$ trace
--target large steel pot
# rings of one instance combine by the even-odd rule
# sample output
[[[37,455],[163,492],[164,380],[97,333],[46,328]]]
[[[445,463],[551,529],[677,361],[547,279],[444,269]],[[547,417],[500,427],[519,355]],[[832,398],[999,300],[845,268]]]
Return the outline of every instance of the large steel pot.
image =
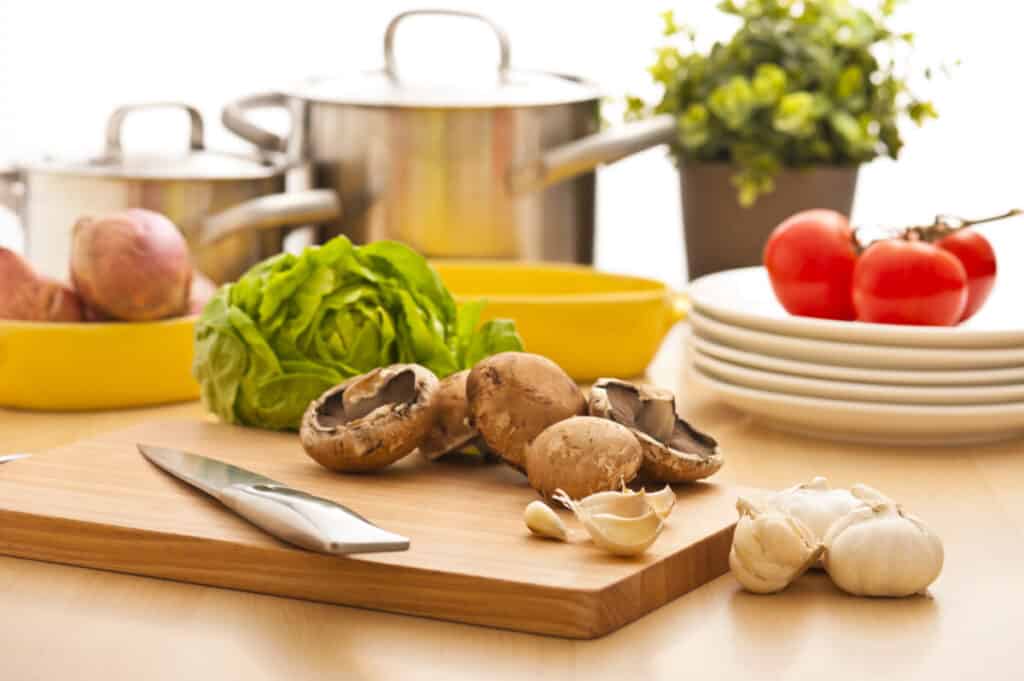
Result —
[[[503,30],[485,17],[465,11],[414,10],[397,15],[388,25],[384,39],[385,67],[380,71],[309,80],[293,90],[255,95],[230,103],[223,111],[224,126],[263,149],[285,153],[293,162],[311,161],[314,186],[336,190],[345,207],[345,215],[326,224],[326,237],[344,233],[359,243],[387,238],[403,241],[430,257],[471,257],[560,260],[590,263],[593,255],[595,167],[671,139],[675,132],[672,117],[662,117],[598,133],[600,92],[589,82],[572,76],[511,70],[509,42]],[[464,17],[480,20],[492,28],[500,46],[500,62],[494,83],[475,87],[411,83],[400,76],[393,49],[397,27],[407,17],[428,14]],[[249,116],[251,109],[282,106],[290,112],[293,128],[286,138],[259,127]]]
[[[72,226],[81,216],[129,208],[144,208],[164,213],[180,228],[190,245],[196,266],[217,283],[232,280],[256,262],[281,251],[286,227],[332,219],[340,214],[340,205],[334,192],[321,190],[283,194],[288,167],[282,156],[261,158],[212,151],[205,149],[202,117],[196,109],[182,103],[159,102],[117,108],[108,121],[105,152],[98,158],[74,162],[45,161],[0,171],[0,202],[15,211],[24,230],[27,256],[41,272],[59,278],[67,278]],[[189,150],[179,155],[133,153],[122,150],[121,131],[127,115],[154,108],[174,108],[187,112],[191,126]]]

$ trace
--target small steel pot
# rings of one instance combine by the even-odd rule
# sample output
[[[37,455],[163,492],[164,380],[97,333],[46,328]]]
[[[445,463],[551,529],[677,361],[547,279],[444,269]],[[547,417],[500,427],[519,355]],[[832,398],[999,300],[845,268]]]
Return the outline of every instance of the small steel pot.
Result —
[[[287,167],[282,157],[259,158],[211,151],[205,149],[202,118],[197,110],[185,104],[160,102],[121,107],[112,114],[108,122],[105,153],[98,158],[64,164],[50,161],[30,164],[0,172],[0,200],[19,216],[25,235],[27,256],[43,274],[67,279],[72,227],[81,216],[130,208],[147,208],[167,215],[181,230],[189,242],[197,268],[218,283],[235,279],[251,265],[282,250],[285,227],[332,219],[341,214],[338,199],[332,191],[312,191],[283,194]],[[179,155],[127,153],[121,147],[121,129],[128,114],[155,108],[175,108],[188,114],[191,126],[189,151]]]
[[[263,149],[285,153],[296,162],[311,162],[315,186],[336,191],[345,206],[345,216],[328,223],[325,236],[345,233],[358,243],[387,238],[403,241],[430,257],[473,257],[591,262],[593,254],[595,167],[673,138],[675,123],[669,115],[598,133],[600,91],[592,84],[576,76],[512,70],[508,37],[494,22],[476,13],[442,10],[413,10],[394,17],[384,35],[385,67],[379,71],[310,80],[291,91],[254,95],[231,103],[223,111],[224,126]],[[498,76],[491,85],[458,87],[411,83],[401,78],[393,50],[397,27],[407,17],[428,14],[473,18],[491,27],[500,45]],[[252,108],[285,107],[294,122],[287,139],[259,127],[248,115]]]

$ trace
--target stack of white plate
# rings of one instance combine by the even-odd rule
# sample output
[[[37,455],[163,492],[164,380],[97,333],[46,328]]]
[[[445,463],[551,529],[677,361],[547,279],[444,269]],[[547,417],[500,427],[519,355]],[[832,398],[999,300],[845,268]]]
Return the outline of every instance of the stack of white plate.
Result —
[[[1019,304],[1015,282],[999,281],[988,302],[975,317],[959,327],[917,327],[822,320],[788,315],[776,300],[763,267],[730,270],[704,277],[691,284],[691,360],[693,377],[726,402],[777,428],[837,440],[890,444],[925,445],[953,445],[995,441],[1024,435],[1024,308]]]

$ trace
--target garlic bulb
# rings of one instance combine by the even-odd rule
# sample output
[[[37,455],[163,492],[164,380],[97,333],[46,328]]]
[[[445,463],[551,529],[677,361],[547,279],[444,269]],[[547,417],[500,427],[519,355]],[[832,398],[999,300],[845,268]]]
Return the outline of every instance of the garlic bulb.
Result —
[[[832,524],[867,501],[888,501],[885,497],[876,491],[864,485],[855,486],[864,497],[860,497],[851,490],[831,488],[826,478],[818,476],[809,481],[767,496],[764,503],[772,506],[800,520],[812,533],[818,543],[822,542]]]
[[[770,505],[759,508],[743,498],[737,500],[737,510],[741,513],[735,529],[729,560],[730,567],[737,579],[747,590],[757,593],[772,593],[781,591],[807,570],[821,555],[823,548],[811,531],[802,521]]]
[[[577,501],[573,500],[560,488],[552,497],[574,512],[596,545],[616,555],[630,556],[642,553],[657,539],[663,528],[662,520],[641,493],[609,491],[594,494]]]
[[[825,568],[835,584],[843,590],[854,595],[901,597],[924,591],[938,576],[942,569],[944,556],[941,540],[919,519],[903,512],[899,506],[891,503],[876,503],[855,509],[832,526],[825,538]]]
[[[563,541],[567,541],[568,536],[566,528],[562,520],[551,508],[541,501],[534,501],[526,506],[524,513],[524,522],[531,533],[538,536]]]

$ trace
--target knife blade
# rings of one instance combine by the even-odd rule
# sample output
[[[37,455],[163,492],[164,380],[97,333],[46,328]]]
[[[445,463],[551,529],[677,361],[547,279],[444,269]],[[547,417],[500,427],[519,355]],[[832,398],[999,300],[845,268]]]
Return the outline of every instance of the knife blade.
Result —
[[[17,454],[0,455],[0,464],[31,457],[31,454],[21,453],[15,453]]]
[[[266,477],[218,460],[175,449],[140,444],[136,445],[142,456],[164,471],[215,498],[228,508],[270,534],[296,546],[320,553],[339,555],[408,550],[410,542],[407,538],[380,528],[353,511],[330,500],[310,495]]]

